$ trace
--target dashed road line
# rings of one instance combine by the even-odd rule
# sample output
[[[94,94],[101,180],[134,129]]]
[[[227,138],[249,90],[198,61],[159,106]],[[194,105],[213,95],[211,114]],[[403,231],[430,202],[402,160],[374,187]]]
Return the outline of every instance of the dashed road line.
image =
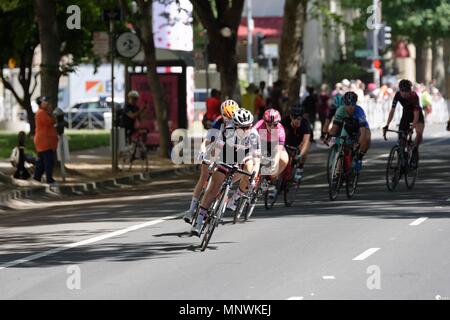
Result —
[[[417,226],[429,218],[425,217],[421,217],[423,218],[419,218],[414,221],[408,225],[412,226]]]
[[[360,261],[364,260],[379,250],[381,248],[371,248],[358,255],[357,257],[353,258],[353,261]]]

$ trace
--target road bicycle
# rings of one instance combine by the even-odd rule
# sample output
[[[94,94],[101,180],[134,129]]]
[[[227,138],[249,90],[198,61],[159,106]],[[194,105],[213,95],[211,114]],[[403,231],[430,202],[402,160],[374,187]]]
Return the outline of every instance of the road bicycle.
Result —
[[[149,161],[148,156],[148,152],[147,139],[148,129],[139,129],[136,133],[132,135],[131,142],[126,148],[125,150],[119,153],[119,161],[121,166],[121,170],[124,171],[126,170],[131,171],[136,161],[141,161],[141,169],[146,172],[148,171]]]
[[[386,171],[386,183],[388,190],[394,192],[401,178],[404,174],[407,189],[410,190],[414,187],[418,173],[419,163],[419,152],[417,147],[412,140],[412,135],[413,131],[411,129],[406,132],[401,130],[397,131],[393,130],[386,130],[383,135],[385,140],[387,140],[386,136],[387,132],[393,132],[398,134],[399,138],[396,144],[392,148],[389,155]]]
[[[347,198],[352,198],[356,191],[359,179],[360,172],[354,168],[354,163],[357,161],[358,147],[353,137],[343,136],[336,139],[336,143],[330,148],[327,163],[327,178],[329,186],[329,199],[335,201],[344,182],[346,185],[346,192]]]
[[[230,190],[233,183],[233,178],[236,173],[245,175],[249,177],[253,180],[255,175],[255,173],[250,174],[240,169],[239,165],[230,165],[222,162],[218,162],[217,165],[226,169],[227,171],[225,179],[215,200],[212,205],[208,211],[205,221],[200,232],[200,237],[203,233],[203,236],[200,247],[203,252],[207,247],[209,243],[216,228],[222,220],[223,215],[226,209],[227,204]]]
[[[272,208],[277,201],[279,194],[283,193],[283,197],[286,208],[292,206],[296,199],[300,188],[301,180],[296,178],[297,170],[299,170],[300,163],[300,159],[297,158],[301,150],[297,147],[293,147],[288,145],[284,145],[289,155],[289,162],[286,168],[280,176],[276,182],[276,185],[269,188],[265,192],[265,208],[269,210]]]

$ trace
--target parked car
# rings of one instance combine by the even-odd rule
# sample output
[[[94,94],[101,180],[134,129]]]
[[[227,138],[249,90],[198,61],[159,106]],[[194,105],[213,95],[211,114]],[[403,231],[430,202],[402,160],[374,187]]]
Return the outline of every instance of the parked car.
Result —
[[[77,103],[67,110],[66,111],[65,119],[68,124],[69,128],[74,129],[79,129],[83,128],[92,129],[102,129],[105,127],[104,112],[111,112],[111,97],[99,97],[90,99]],[[116,109],[122,108],[123,100],[115,98],[115,103]]]

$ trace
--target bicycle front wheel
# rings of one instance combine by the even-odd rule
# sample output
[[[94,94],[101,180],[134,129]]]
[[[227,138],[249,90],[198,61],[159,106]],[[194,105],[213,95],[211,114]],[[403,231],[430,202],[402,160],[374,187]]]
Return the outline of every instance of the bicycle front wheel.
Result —
[[[336,200],[338,194],[341,186],[342,186],[344,174],[345,174],[344,169],[344,159],[343,155],[339,154],[335,159],[330,168],[329,183],[329,197],[332,201]]]
[[[226,205],[226,198],[227,194],[223,190],[219,198],[219,202],[215,205],[214,205],[209,217],[205,223],[207,223],[205,233],[201,245],[201,251],[203,251],[207,248],[215,229],[219,223],[225,209]]]
[[[354,169],[350,168],[349,170],[349,174],[347,175],[346,184],[346,193],[348,198],[352,198],[354,195],[357,188],[358,183],[359,179],[359,172],[356,172]]]
[[[284,190],[284,198],[285,206],[287,207],[291,207],[295,201],[298,195],[300,187],[300,183],[296,182],[291,178],[286,182]],[[292,172],[295,172],[295,168],[294,171]]]
[[[393,192],[396,188],[399,182],[400,177],[401,167],[400,150],[398,146],[394,146],[391,150],[388,160],[386,171],[386,184],[389,191]]]
[[[410,152],[409,155],[409,160],[407,164],[406,172],[405,177],[406,187],[407,185],[408,190],[410,190],[414,187],[418,173],[419,157],[419,153],[418,148],[414,146]]]

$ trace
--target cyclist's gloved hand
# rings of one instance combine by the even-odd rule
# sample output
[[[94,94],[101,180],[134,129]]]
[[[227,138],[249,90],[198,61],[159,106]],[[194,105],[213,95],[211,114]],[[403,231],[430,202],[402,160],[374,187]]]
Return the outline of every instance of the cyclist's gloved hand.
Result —
[[[297,156],[296,160],[299,162],[301,162],[303,158],[303,157],[301,154]]]

